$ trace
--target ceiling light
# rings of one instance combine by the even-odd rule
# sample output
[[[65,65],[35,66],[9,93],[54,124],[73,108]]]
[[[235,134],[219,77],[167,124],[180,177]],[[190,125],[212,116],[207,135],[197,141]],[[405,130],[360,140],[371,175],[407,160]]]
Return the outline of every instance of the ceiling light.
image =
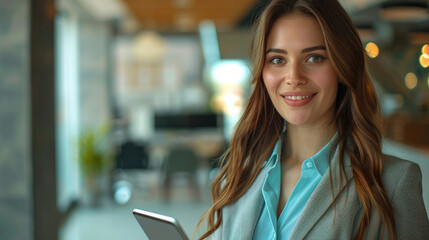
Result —
[[[161,61],[165,55],[167,50],[167,46],[164,40],[157,32],[151,31],[147,31],[141,33],[135,37],[133,44],[133,53],[136,60],[142,62],[154,62]]]

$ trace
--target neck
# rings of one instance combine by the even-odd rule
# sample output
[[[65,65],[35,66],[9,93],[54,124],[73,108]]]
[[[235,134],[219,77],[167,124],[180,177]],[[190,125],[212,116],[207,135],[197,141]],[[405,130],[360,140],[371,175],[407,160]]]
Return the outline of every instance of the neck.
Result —
[[[282,153],[282,159],[291,162],[302,162],[307,159],[314,155],[318,152],[331,140],[335,133],[335,128],[333,122],[326,124],[322,124],[315,126],[295,126],[287,124],[287,128]]]

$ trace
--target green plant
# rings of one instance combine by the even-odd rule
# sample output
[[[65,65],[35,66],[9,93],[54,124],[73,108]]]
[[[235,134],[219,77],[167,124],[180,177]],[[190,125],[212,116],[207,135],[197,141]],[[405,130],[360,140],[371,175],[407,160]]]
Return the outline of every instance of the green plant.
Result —
[[[80,167],[85,176],[89,179],[93,179],[101,175],[105,171],[109,169],[112,166],[113,154],[112,148],[109,146],[108,139],[108,134],[110,130],[109,126],[105,126],[97,130],[87,131],[82,134],[79,139],[79,153]]]

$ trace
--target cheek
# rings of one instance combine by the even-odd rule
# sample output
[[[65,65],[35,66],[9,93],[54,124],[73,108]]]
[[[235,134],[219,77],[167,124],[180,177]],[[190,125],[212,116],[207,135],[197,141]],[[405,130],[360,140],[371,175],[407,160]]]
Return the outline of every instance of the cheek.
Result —
[[[276,77],[277,76],[270,71],[268,71],[264,68],[262,75],[264,83],[268,91],[273,91],[277,88],[278,84]]]
[[[324,83],[323,89],[324,88],[326,92],[327,98],[334,102],[336,98],[338,87],[339,82],[338,81],[336,78],[336,76],[332,76],[332,78],[328,79],[327,78],[325,82]]]
[[[339,84],[338,79],[335,73],[332,68],[332,70],[329,70],[322,73],[318,73],[316,79],[315,77],[315,82],[321,89],[325,89],[328,92],[337,92],[338,82]]]

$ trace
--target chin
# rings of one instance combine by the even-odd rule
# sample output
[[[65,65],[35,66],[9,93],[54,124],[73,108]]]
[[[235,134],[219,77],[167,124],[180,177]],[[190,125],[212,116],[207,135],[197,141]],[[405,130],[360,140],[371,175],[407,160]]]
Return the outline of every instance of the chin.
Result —
[[[300,118],[283,118],[286,120],[287,124],[297,126],[305,125],[309,122],[308,119]]]

